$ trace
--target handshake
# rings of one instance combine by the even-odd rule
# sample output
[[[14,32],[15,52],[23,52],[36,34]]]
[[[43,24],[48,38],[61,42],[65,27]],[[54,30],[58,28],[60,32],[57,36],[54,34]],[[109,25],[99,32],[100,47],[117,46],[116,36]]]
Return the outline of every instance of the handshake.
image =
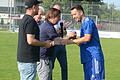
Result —
[[[74,31],[70,31],[70,33],[69,31],[67,37],[70,39],[76,39],[77,35],[78,34]]]
[[[51,42],[52,47],[53,46],[56,45],[61,45],[74,44],[73,39],[76,39],[76,35],[77,37],[76,32],[69,32],[66,38],[64,38],[58,37],[54,39],[55,40]]]
[[[68,37],[63,38],[59,37],[55,38],[53,41],[49,40],[46,41],[46,43],[45,47],[48,48],[52,46],[59,45],[66,45],[71,44],[75,44],[77,43],[73,40],[76,39],[76,35],[77,37],[76,32],[72,32],[74,31],[70,32],[69,32],[67,36]]]
[[[58,37],[54,39],[51,43],[52,46],[59,45],[66,45],[64,43],[64,39],[60,37]]]

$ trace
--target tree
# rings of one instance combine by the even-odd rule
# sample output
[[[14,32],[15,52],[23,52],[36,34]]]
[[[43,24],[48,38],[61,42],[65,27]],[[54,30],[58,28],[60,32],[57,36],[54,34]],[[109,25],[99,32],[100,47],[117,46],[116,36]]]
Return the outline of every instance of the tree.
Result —
[[[69,0],[74,2],[75,1],[81,1],[79,2],[83,1],[92,2],[102,2],[104,0]]]
[[[70,8],[67,6],[68,0],[43,0],[43,4],[42,5],[45,9],[46,12],[51,6],[52,8],[52,5],[56,3],[60,3],[62,7],[62,12],[65,13],[71,10],[67,10]]]

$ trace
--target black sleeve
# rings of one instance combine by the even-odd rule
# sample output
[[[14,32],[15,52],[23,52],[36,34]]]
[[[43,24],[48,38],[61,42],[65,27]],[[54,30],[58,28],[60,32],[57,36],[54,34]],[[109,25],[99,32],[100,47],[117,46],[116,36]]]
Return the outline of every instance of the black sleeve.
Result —
[[[35,30],[36,32],[35,27],[37,27],[38,26],[36,22],[33,20],[29,20],[27,24],[26,25],[26,31],[24,31],[28,34],[35,34]]]

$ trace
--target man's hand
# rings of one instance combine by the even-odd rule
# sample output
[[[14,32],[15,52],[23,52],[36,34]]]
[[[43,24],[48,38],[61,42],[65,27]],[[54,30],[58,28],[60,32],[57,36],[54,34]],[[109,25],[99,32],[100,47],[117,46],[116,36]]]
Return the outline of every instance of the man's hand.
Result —
[[[46,42],[45,40],[45,46],[43,47],[50,48],[52,46],[51,43],[52,41],[51,40],[47,40]]]
[[[62,38],[58,37],[54,39],[51,43],[52,46],[57,45],[61,45],[61,42]]]
[[[77,35],[75,31],[68,32],[68,35],[66,35],[70,38],[68,39],[76,39]]]

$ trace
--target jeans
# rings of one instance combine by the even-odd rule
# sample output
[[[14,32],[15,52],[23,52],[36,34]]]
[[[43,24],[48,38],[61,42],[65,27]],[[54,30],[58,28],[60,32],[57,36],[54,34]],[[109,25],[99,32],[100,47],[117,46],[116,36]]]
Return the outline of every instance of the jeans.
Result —
[[[18,68],[20,75],[20,80],[35,80],[36,78],[36,70],[37,64],[35,63],[26,63],[18,62]]]
[[[50,80],[51,79],[52,71],[52,64],[51,60],[47,59],[40,59],[40,62],[37,63],[37,71],[39,80]]]

